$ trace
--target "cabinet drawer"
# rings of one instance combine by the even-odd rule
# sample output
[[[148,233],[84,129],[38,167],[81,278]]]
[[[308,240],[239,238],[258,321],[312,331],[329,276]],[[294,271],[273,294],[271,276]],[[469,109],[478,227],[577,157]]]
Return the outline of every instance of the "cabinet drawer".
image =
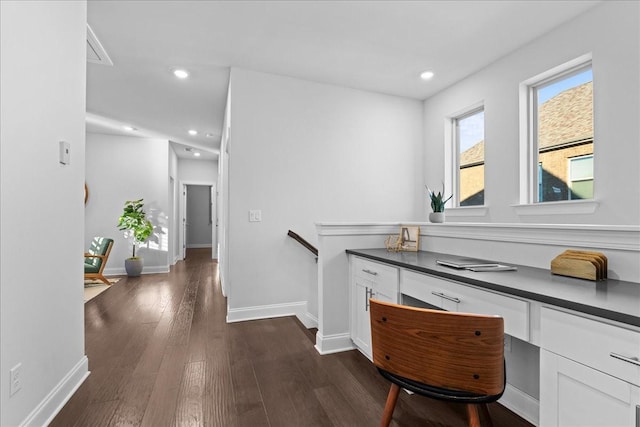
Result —
[[[356,257],[353,264],[354,269],[353,273],[358,278],[364,279],[376,285],[377,289],[378,289],[385,294],[392,295],[396,295],[398,291],[398,275],[399,273],[398,268]]]
[[[433,277],[404,270],[401,271],[400,290],[401,294],[410,296],[414,298],[440,308],[442,308],[442,297],[438,295],[443,290],[443,286],[435,280],[431,280]]]
[[[620,326],[610,324],[549,308],[544,306],[541,310],[541,347],[548,350],[636,385],[640,385],[640,368],[638,359],[640,355],[640,332]]]
[[[447,310],[480,314],[497,315],[504,317],[505,333],[525,341],[529,341],[529,302],[502,294],[466,285],[429,275],[403,271],[400,292]]]

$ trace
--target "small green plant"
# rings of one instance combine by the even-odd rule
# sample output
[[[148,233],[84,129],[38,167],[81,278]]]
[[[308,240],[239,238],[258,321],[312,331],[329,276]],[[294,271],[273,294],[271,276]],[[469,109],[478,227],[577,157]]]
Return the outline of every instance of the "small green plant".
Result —
[[[133,249],[132,258],[136,258],[135,252],[137,243],[138,244],[145,242],[153,232],[153,226],[151,222],[146,219],[146,214],[143,208],[144,204],[142,199],[125,202],[123,214],[119,218],[118,226],[119,230],[125,231],[125,237],[133,239]]]
[[[437,194],[433,191],[427,186],[425,185],[426,189],[428,190],[429,196],[431,203],[431,207],[434,212],[444,212],[446,202],[447,202],[452,198],[453,194],[451,195],[445,200],[443,195],[444,191],[444,182],[443,184],[443,188],[442,192],[438,192]]]

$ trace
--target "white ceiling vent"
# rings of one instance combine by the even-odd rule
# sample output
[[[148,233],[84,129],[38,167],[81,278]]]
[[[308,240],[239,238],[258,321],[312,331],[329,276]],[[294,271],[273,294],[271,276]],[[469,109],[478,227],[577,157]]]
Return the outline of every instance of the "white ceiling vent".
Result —
[[[87,62],[105,65],[113,66],[113,63],[107,53],[91,28],[87,23]]]

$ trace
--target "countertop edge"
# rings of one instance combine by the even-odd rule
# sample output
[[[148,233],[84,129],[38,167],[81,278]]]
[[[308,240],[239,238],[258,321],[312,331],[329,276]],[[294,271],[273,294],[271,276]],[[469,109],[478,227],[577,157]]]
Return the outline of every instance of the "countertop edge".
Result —
[[[434,269],[428,267],[409,264],[386,257],[377,256],[354,249],[347,249],[345,252],[350,255],[353,255],[381,262],[420,273],[424,273],[478,287],[555,306],[598,317],[637,327],[640,327],[640,317],[624,313],[614,311],[565,299],[514,288],[485,281],[471,278],[456,274],[456,271],[446,272]],[[499,274],[510,274],[518,272],[505,272]]]

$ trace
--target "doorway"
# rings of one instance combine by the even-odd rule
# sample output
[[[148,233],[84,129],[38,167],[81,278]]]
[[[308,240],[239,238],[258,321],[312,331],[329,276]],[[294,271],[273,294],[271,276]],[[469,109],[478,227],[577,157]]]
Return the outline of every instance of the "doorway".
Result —
[[[187,254],[187,249],[194,248],[208,248],[211,252],[211,258],[217,258],[217,226],[215,200],[216,191],[214,185],[198,184],[183,184],[183,193],[182,204],[183,208],[182,223],[182,258],[185,259]]]

